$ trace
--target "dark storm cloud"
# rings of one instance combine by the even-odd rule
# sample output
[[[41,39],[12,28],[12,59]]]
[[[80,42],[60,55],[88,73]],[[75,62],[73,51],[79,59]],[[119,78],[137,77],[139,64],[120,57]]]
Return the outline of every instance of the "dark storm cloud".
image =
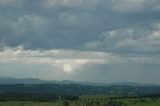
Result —
[[[157,29],[160,19],[160,14],[159,16],[160,8],[159,6],[160,2],[157,0],[153,0],[152,2],[147,0],[103,0],[93,0],[92,2],[89,0],[81,0],[77,1],[73,0],[60,0],[62,1],[54,0],[6,0],[1,0],[0,5],[0,24],[1,22],[0,31],[0,42],[9,47],[14,47],[22,45],[27,49],[69,49],[94,50],[109,51],[111,52],[116,50],[121,52],[125,50],[129,52],[138,51],[140,50],[131,49],[141,45],[141,41],[134,45],[127,47],[116,47],[118,41],[122,40],[122,43],[126,39],[121,39],[120,35],[125,35],[124,38],[130,36],[131,40],[135,40],[137,41],[142,38],[147,37],[154,31],[160,30]],[[104,36],[104,33],[108,33],[114,30],[117,34],[116,37],[111,39]],[[126,34],[126,32],[130,29],[134,31],[131,35],[130,33]],[[156,45],[152,45],[156,49],[159,43],[154,44]],[[146,48],[151,45],[147,45],[144,47],[141,48]],[[147,50],[148,53],[154,48]],[[98,42],[102,42],[97,45],[95,44]],[[115,49],[109,49],[113,47]],[[105,36],[109,36],[108,34]]]

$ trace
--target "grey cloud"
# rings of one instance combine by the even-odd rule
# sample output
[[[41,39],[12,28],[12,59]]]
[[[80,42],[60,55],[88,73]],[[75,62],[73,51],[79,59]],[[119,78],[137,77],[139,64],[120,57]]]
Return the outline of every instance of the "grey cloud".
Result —
[[[43,1],[43,0],[36,1],[26,0],[21,1],[19,0],[13,2],[20,5],[15,5],[11,6],[13,0],[8,0],[6,1],[2,1],[0,13],[1,13],[0,17],[1,21],[0,22],[2,26],[0,28],[0,41],[6,45],[11,47],[15,47],[21,45],[22,45],[27,49],[53,49],[57,48],[68,49],[77,49],[86,50],[82,46],[86,43],[98,41],[99,39],[101,43],[101,34],[105,32],[109,32],[113,30],[117,30],[121,29],[124,30],[130,28],[138,28],[144,30],[154,30],[153,24],[159,22],[159,1],[155,0],[151,2],[152,1],[142,0],[139,1],[135,0],[125,0],[121,1],[117,0],[110,1],[102,0],[98,0],[100,1],[95,0],[91,2],[88,0],[73,1],[73,0],[64,1],[50,0]],[[145,37],[145,34],[140,32],[136,35],[141,35]],[[113,41],[117,39],[119,38],[114,38]],[[112,45],[109,47],[112,48]],[[132,36],[136,36],[135,34]],[[107,41],[103,43],[107,43]]]
[[[52,79],[52,74],[55,79],[67,79],[80,80],[83,75],[85,80],[106,81],[112,82],[113,78],[116,78],[115,81],[125,81],[125,78],[122,78],[124,74],[128,75],[127,79],[130,81],[140,81],[145,82],[145,79],[151,75],[150,79],[146,80],[149,82],[154,82],[158,83],[159,72],[158,72],[160,61],[159,62],[160,56],[159,57],[160,49],[160,9],[160,0],[85,0],[0,0],[0,66],[9,66],[8,69],[0,67],[2,75],[10,75],[15,72],[14,76],[25,76],[24,72],[28,75],[34,76],[37,73],[41,64],[43,66],[38,77],[42,78],[44,73],[45,73],[42,69],[46,69],[46,78]],[[30,66],[35,70],[34,74],[30,71],[25,70],[21,72],[20,70],[25,69]],[[63,69],[70,73],[71,69],[77,70],[70,75],[64,74]],[[136,75],[145,75],[146,72],[147,76],[142,81],[140,76],[135,80]],[[97,74],[104,77],[98,78]],[[11,71],[13,67],[16,71]],[[94,70],[92,74],[90,70]],[[156,72],[152,72],[153,69]]]
[[[160,46],[159,44],[160,40],[159,38],[160,38],[159,28],[156,24],[156,28],[151,30],[150,29],[146,30],[147,29],[132,28],[116,30],[103,32],[101,35],[100,40],[97,40],[93,42],[89,42],[84,44],[84,47],[88,48],[94,50],[92,49],[97,49],[107,51],[111,51],[119,53],[129,53],[127,54],[133,53],[137,53],[141,54],[142,53],[143,55],[150,54],[159,54],[160,50],[158,46]]]
[[[71,80],[81,81],[100,82],[128,82],[128,81],[132,82],[159,83],[158,77],[159,78],[160,55],[147,55],[149,56],[141,55],[132,55],[118,54],[102,52],[87,51],[67,50],[57,50],[54,49],[50,50],[26,50],[21,46],[20,46],[16,48],[10,48],[4,47],[4,50],[0,52],[0,72],[2,76],[21,77],[35,77],[43,79],[66,80],[66,79]]]

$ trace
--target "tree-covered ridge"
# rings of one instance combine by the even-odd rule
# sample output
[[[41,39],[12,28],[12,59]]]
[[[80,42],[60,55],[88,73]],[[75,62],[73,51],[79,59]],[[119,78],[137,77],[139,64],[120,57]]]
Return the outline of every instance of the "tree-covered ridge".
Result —
[[[0,100],[41,100],[45,101],[55,100],[60,98],[69,99],[78,99],[78,96],[82,95],[95,94],[103,94],[112,95],[131,96],[137,96],[156,95],[160,95],[160,86],[122,86],[118,85],[110,86],[95,86],[87,85],[69,84],[18,84],[16,85],[0,85]]]

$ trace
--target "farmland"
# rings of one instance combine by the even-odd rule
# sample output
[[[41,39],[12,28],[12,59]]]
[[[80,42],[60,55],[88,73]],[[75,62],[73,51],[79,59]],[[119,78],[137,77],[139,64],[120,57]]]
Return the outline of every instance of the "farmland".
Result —
[[[80,96],[78,100],[65,100],[63,99],[55,100],[48,102],[32,101],[6,101],[0,102],[0,106],[159,106],[160,104],[160,97],[158,96],[146,96],[138,97],[134,96],[128,97],[117,96],[105,95],[82,95],[84,96]]]

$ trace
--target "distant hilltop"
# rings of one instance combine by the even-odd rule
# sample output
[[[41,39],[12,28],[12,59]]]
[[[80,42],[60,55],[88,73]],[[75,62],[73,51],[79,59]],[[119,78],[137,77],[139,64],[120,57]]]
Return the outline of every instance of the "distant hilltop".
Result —
[[[159,86],[156,84],[148,84],[138,83],[130,82],[114,83],[102,83],[86,82],[81,82],[77,81],[65,80],[60,81],[50,80],[43,80],[36,78],[18,78],[4,77],[0,77],[0,83],[1,85],[4,84],[2,85],[7,84],[76,84],[85,85],[100,86],[110,86],[114,85],[125,86]]]

